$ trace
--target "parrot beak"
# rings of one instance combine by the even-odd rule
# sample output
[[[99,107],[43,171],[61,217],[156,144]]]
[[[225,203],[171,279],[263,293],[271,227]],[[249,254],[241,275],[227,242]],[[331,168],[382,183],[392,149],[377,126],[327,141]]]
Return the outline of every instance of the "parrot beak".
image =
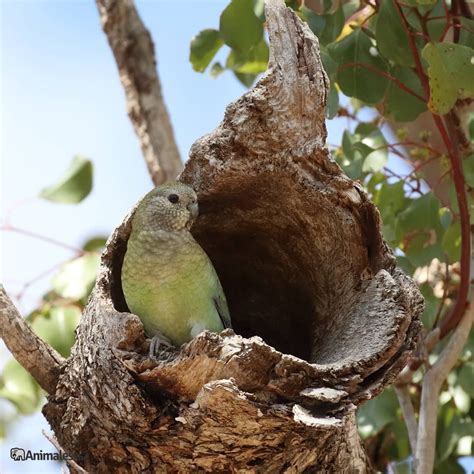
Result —
[[[197,218],[199,211],[197,202],[192,202],[187,205],[187,208],[190,212],[193,220],[195,220]]]

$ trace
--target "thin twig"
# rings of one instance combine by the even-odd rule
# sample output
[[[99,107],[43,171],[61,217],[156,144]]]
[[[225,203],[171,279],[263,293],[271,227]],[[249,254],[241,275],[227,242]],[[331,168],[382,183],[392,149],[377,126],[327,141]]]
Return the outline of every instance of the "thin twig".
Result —
[[[427,76],[424,72],[421,60],[418,51],[412,28],[410,26],[403,12],[403,10],[396,0],[394,0],[394,6],[408,36],[409,45],[414,59],[417,74],[420,80],[426,97],[429,97],[430,93],[430,90]],[[423,101],[426,103],[426,100]]]
[[[445,275],[443,279],[444,283],[443,290],[443,292],[433,324],[433,328],[437,327],[441,314],[447,298],[448,287],[449,277],[450,279],[449,270],[449,264],[447,261],[445,264]]]
[[[413,375],[416,371],[422,364],[422,360],[418,357],[414,357],[410,359],[407,365],[404,369],[397,377],[395,381],[395,386],[403,386],[411,383]],[[440,339],[440,328],[435,328],[427,334],[421,343],[424,347],[422,352],[429,353],[436,345]]]
[[[73,259],[68,259],[68,260],[57,263],[38,274],[34,277],[24,283],[19,292],[15,295],[15,299],[19,302],[23,297],[28,288],[35,283],[41,280],[55,270],[59,268],[69,262],[75,259],[77,257],[73,257]]]
[[[416,453],[417,436],[418,426],[414,409],[407,385],[406,386],[395,386],[395,390],[405,422],[407,429],[412,453]]]
[[[419,100],[424,103],[428,101],[423,97],[421,96],[413,90],[408,87],[401,81],[395,77],[389,74],[379,70],[376,68],[364,63],[354,62],[350,62],[352,63],[347,63],[337,69],[339,71],[352,67],[361,67],[371,71],[378,75],[386,78],[395,83],[398,87]]]
[[[433,119],[441,135],[447,149],[451,164],[453,177],[460,214],[461,228],[461,255],[460,262],[461,270],[459,292],[453,309],[441,323],[441,337],[443,337],[449,332],[456,327],[466,310],[470,280],[469,276],[470,272],[471,248],[470,218],[465,187],[465,183],[461,160],[458,148],[457,141],[450,136],[440,116],[433,114]],[[450,120],[449,115],[444,118],[449,124]]]
[[[42,430],[42,433],[45,437],[58,451],[64,455],[67,455],[67,461],[66,459],[67,464],[74,468],[79,474],[88,474],[88,471],[87,471],[83,468],[69,456],[67,454],[64,449],[63,449],[54,435],[48,435],[45,430]]]
[[[436,440],[436,435],[438,404],[439,395],[442,385],[449,373],[456,363],[467,339],[474,317],[474,306],[472,303],[465,312],[462,319],[456,328],[448,343],[441,353],[437,361],[426,373],[423,380],[417,441],[416,457],[416,470],[417,474],[431,474],[433,470]]]
[[[26,236],[34,238],[72,251],[79,255],[83,255],[89,252],[79,248],[75,247],[57,240],[37,233],[29,230],[6,224],[1,226],[0,227],[0,231],[6,231],[18,233],[22,234]]]

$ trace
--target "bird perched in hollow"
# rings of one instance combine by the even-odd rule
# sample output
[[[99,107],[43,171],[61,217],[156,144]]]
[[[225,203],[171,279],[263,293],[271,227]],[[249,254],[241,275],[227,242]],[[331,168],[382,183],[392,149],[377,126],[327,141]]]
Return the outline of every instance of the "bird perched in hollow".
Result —
[[[132,229],[128,242],[123,264],[121,277],[124,296],[130,311],[140,317],[147,335],[153,338],[150,351],[152,354],[162,341],[161,334],[178,346],[190,340],[205,329],[217,332],[231,326],[229,311],[223,290],[213,265],[205,252],[192,236],[190,229],[198,214],[197,195],[192,188],[180,182],[170,182],[157,187],[147,194],[138,205],[132,220]]]

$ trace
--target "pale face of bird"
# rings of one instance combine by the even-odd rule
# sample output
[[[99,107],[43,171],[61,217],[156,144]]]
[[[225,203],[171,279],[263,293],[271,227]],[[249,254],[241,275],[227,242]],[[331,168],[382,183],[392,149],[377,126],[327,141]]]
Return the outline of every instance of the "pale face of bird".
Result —
[[[198,209],[197,196],[195,192],[191,187],[179,182],[170,182],[155,188],[149,192],[138,206],[134,220],[139,226],[142,222],[149,228],[151,227],[162,230],[175,231],[190,229],[198,214]]]

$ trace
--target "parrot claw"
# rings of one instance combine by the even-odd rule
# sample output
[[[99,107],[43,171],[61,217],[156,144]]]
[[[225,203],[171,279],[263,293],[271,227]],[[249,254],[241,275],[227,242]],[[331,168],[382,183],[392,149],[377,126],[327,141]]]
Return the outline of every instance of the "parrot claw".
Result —
[[[157,358],[160,352],[160,347],[164,346],[166,349],[164,350],[176,349],[173,345],[165,336],[161,335],[156,335],[152,337],[149,348],[149,357],[153,359]]]

